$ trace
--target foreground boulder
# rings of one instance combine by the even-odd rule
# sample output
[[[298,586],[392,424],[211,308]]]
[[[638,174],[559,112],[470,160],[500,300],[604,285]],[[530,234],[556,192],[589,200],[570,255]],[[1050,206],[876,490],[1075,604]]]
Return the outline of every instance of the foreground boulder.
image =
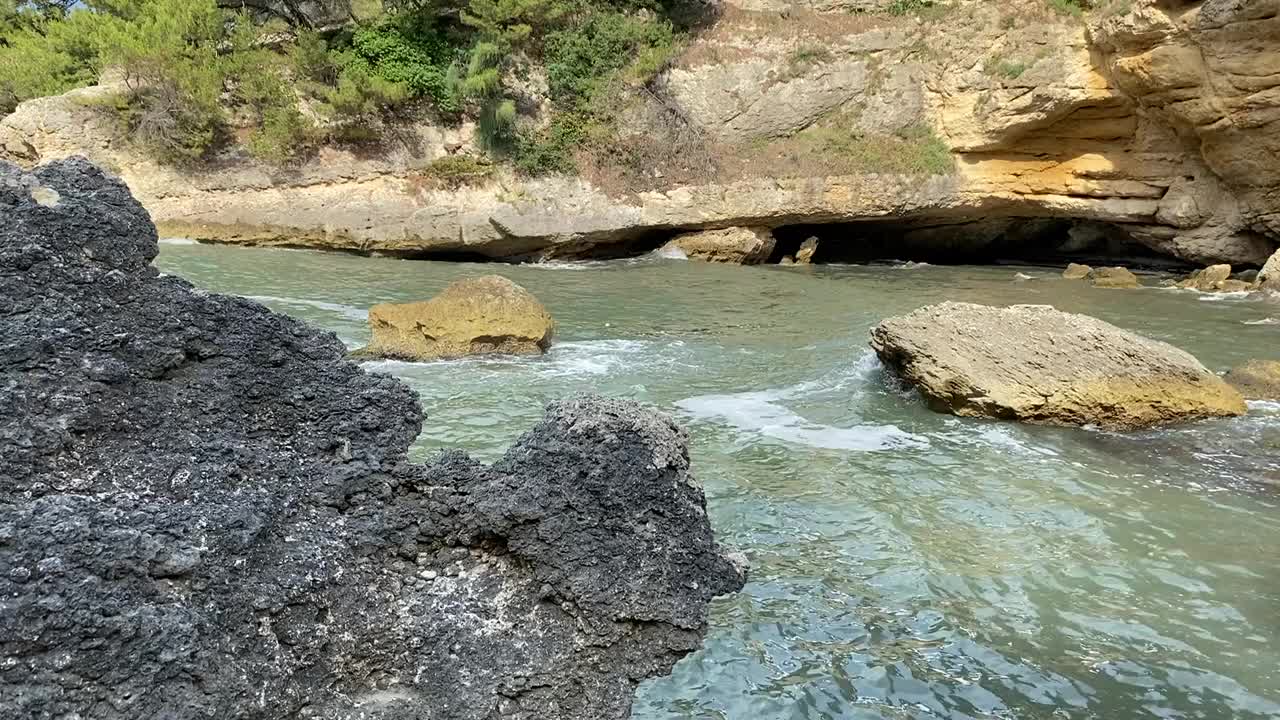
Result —
[[[1126,268],[1116,266],[1091,269],[1087,276],[1094,287],[1113,289],[1128,289],[1142,287],[1139,278]]]
[[[1271,400],[1280,401],[1280,361],[1252,360],[1229,371],[1224,377],[1225,381],[1240,391],[1245,398],[1251,400]]]
[[[368,312],[372,338],[369,346],[358,352],[360,357],[385,357],[412,360],[426,360],[486,354],[534,355],[543,353],[550,346],[554,330],[554,321],[544,306],[526,289],[503,276],[490,275],[456,281],[429,301],[404,304],[379,304]]]
[[[669,241],[665,247],[679,249],[690,259],[711,262],[748,265],[766,262],[773,252],[776,242],[771,230],[764,228],[730,227],[730,228],[710,230],[681,234]]]
[[[155,228],[122,184],[77,159],[23,173],[0,162],[0,476],[0,716],[8,720],[67,717],[101,720],[243,718],[404,719],[627,718],[636,683],[667,671],[702,641],[711,597],[740,588],[744,577],[713,540],[701,490],[690,476],[685,434],[666,417],[632,403],[585,397],[557,404],[493,466],[450,451],[421,466],[405,461],[423,419],[413,392],[392,377],[366,373],[346,359],[338,338],[244,299],[208,294],[149,265],[157,250]]]
[[[871,331],[871,345],[882,361],[919,391],[935,409],[961,415],[1070,426],[1094,425],[1111,429],[1132,429],[1243,413],[1247,410],[1241,395],[1184,351],[1084,315],[1065,313],[1045,305],[1019,305],[1003,308],[966,303],[944,302],[884,321]]]

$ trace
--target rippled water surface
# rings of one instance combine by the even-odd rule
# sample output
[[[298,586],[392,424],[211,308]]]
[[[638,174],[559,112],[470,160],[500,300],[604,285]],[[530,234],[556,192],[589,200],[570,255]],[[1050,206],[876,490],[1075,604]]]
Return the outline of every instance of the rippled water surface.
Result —
[[[744,593],[716,602],[706,648],[681,662],[670,677],[646,683],[636,698],[636,718],[806,719],[811,718],[1280,718],[1280,406],[1255,404],[1249,417],[1129,435],[964,420],[932,413],[886,378],[866,346],[867,330],[880,319],[942,298],[995,303],[1044,303],[1097,316],[1185,348],[1217,371],[1250,357],[1280,358],[1280,304],[1167,290],[1108,291],[1061,279],[1051,268],[900,267],[738,268],[659,260],[541,266],[447,264],[301,252],[165,244],[156,265],[208,289],[244,295],[332,330],[352,347],[366,341],[365,311],[372,303],[426,299],[458,277],[498,271],[534,291],[558,320],[558,342],[546,357],[420,364],[372,363],[370,368],[400,376],[419,392],[428,417],[416,454],[454,445],[491,460],[540,416],[544,402],[587,389],[657,404],[690,428],[695,473],[705,485],[718,536],[747,553],[754,569]]]

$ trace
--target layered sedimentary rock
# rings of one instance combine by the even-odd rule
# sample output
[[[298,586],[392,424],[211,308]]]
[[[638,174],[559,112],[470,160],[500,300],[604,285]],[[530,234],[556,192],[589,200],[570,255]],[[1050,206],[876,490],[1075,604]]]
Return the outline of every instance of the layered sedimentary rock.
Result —
[[[0,717],[9,718],[457,718],[626,718],[634,688],[644,678],[663,673],[701,642],[711,597],[740,588],[743,574],[713,541],[701,491],[690,475],[685,435],[668,418],[631,403],[584,397],[557,404],[493,466],[450,451],[421,466],[404,460],[423,418],[412,391],[391,377],[367,373],[346,360],[338,338],[244,299],[208,294],[150,267],[157,248],[155,228],[124,186],[83,161],[70,160],[25,173],[0,162],[0,531]]]
[[[417,303],[376,305],[368,311],[372,342],[358,353],[364,356],[420,360],[490,354],[541,355],[551,344],[555,323],[546,308],[526,289],[502,276],[489,275],[456,281],[431,300]]]
[[[1084,315],[1065,313],[1045,305],[1017,305],[1004,308],[965,303],[946,302],[883,321],[871,331],[871,345],[883,362],[921,393],[934,409],[964,416],[985,417],[1055,425],[1093,425],[1115,429],[1130,429],[1243,414],[1247,408],[1239,393],[1186,352]]]
[[[1280,53],[1277,0],[1113,3],[1077,18],[1056,14],[1041,0],[952,0],[927,17],[849,11],[884,9],[884,2],[736,0],[723,5],[719,22],[697,35],[662,77],[619,112],[627,142],[639,139],[707,159],[705,171],[683,174],[658,165],[641,167],[642,182],[614,183],[610,174],[530,180],[500,170],[484,183],[449,191],[424,182],[432,159],[473,140],[472,126],[407,128],[413,141],[376,155],[328,147],[302,166],[274,170],[232,154],[200,172],[161,167],[140,157],[91,100],[112,90],[97,87],[30,102],[0,122],[0,149],[24,164],[83,152],[117,169],[167,233],[242,244],[279,244],[411,254],[471,254],[512,259],[591,256],[651,249],[656,235],[733,227],[773,228],[800,223],[895,221],[926,244],[943,244],[975,216],[997,231],[972,233],[981,243],[1008,236],[998,222],[1026,218],[1083,220],[1187,263],[1259,266],[1280,244],[1280,181],[1277,177]],[[912,176],[896,175],[894,156],[923,152],[927,131],[952,152],[950,169],[932,162]],[[688,149],[659,122],[656,108],[686,119],[703,144]],[[1080,244],[1063,229],[1016,240],[1051,248]],[[838,254],[839,245],[863,241],[856,232],[822,240]]]

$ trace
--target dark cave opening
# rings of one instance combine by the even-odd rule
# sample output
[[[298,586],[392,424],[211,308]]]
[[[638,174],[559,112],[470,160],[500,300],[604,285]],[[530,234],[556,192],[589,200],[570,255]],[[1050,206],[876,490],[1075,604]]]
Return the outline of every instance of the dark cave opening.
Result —
[[[1067,218],[999,217],[974,219],[902,218],[821,224],[801,224],[778,227],[773,231],[777,241],[771,263],[795,254],[806,238],[817,238],[818,245],[812,261],[821,264],[843,263],[854,264],[900,261],[927,262],[933,264],[1063,265],[1070,261],[1092,265],[1122,265],[1133,268],[1160,270],[1185,269],[1191,265],[1153,250],[1134,239],[1122,224]]]

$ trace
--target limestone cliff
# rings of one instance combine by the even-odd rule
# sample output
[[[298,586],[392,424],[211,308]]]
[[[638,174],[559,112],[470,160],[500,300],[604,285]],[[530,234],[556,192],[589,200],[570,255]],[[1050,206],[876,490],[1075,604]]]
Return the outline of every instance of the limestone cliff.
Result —
[[[626,142],[664,146],[625,179],[613,168],[594,168],[581,177],[523,179],[502,171],[478,184],[451,189],[431,180],[431,160],[469,146],[472,128],[417,127],[414,142],[373,155],[328,148],[308,164],[279,171],[233,155],[195,173],[143,162],[86,101],[111,89],[93,88],[30,102],[0,122],[0,148],[22,163],[83,153],[119,171],[165,232],[236,243],[300,245],[421,255],[466,253],[497,258],[571,257],[625,252],[686,230],[736,226],[775,228],[800,224],[894,222],[894,243],[986,243],[996,236],[1066,247],[1122,238],[1189,262],[1261,265],[1280,240],[1280,0],[1138,0],[1097,4],[1083,19],[1056,14],[1041,0],[1002,3],[956,0],[924,16],[870,12],[889,3],[732,0],[713,25],[696,36],[650,91],[621,108]],[[842,242],[859,243],[857,232],[842,234]]]

